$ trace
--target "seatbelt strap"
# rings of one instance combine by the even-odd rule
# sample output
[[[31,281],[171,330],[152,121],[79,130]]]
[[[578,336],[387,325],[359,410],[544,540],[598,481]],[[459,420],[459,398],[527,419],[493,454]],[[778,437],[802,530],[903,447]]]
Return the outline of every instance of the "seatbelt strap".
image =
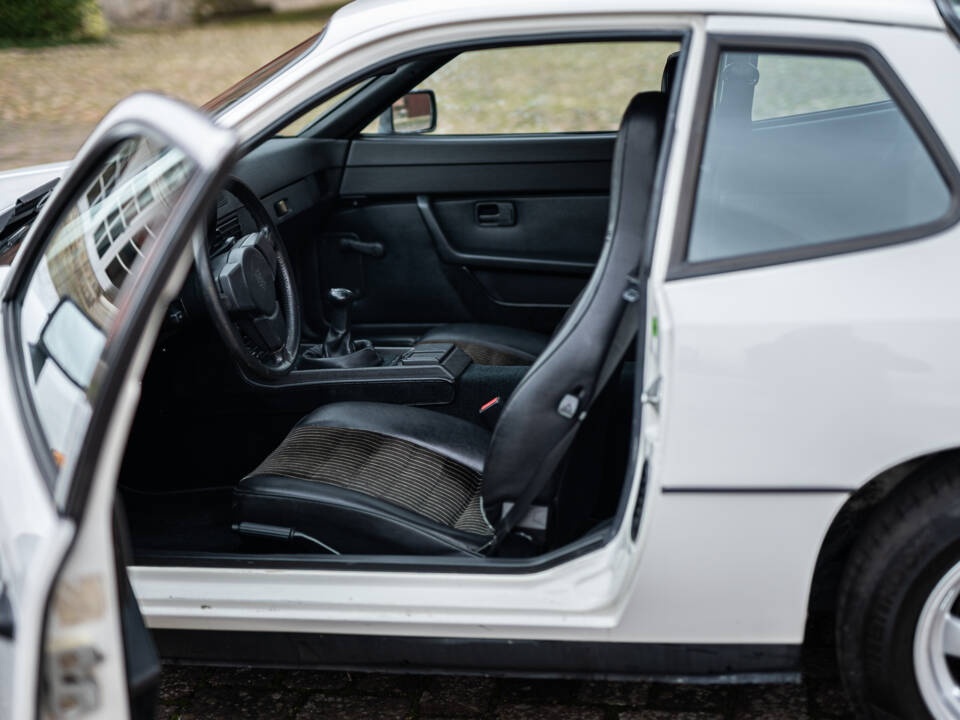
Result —
[[[543,459],[533,480],[527,486],[521,496],[514,501],[514,505],[501,519],[497,524],[493,536],[479,551],[488,554],[492,553],[520,520],[524,517],[540,492],[552,476],[569,447],[579,428],[583,415],[572,419],[570,426],[562,438]]]

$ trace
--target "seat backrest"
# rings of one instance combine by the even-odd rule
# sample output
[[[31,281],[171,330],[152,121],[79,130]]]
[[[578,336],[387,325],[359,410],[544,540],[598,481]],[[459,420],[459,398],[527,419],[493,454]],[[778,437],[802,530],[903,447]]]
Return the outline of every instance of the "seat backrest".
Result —
[[[624,356],[643,317],[646,279],[637,277],[644,251],[648,217],[666,113],[667,96],[660,92],[646,92],[634,96],[624,114],[616,140],[612,169],[609,218],[604,243],[596,266],[583,292],[561,323],[548,344],[511,395],[494,430],[486,458],[483,476],[485,505],[511,501],[514,507],[501,519],[492,545],[496,545],[519,518],[523,517],[536,495],[557,471],[584,417]]]

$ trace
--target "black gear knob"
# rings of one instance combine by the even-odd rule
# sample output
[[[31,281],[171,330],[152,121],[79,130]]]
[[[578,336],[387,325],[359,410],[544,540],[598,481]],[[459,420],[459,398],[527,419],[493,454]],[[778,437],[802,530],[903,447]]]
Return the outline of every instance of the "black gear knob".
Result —
[[[324,343],[325,357],[336,357],[349,354],[352,350],[350,335],[350,309],[357,296],[352,290],[345,288],[331,288],[326,294],[325,307],[328,324],[328,330]]]
[[[354,302],[357,296],[355,292],[346,288],[332,288],[328,290],[326,299],[329,306],[334,307],[348,306]]]

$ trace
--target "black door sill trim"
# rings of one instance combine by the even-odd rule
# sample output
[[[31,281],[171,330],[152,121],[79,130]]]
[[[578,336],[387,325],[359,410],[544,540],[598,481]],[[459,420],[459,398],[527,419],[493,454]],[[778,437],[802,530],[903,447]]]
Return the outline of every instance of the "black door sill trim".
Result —
[[[613,679],[737,683],[799,680],[801,644],[706,644],[630,643],[539,640],[453,638],[161,629],[153,631],[161,655],[166,661],[188,664],[222,664],[252,666],[464,675],[469,674],[547,678]]]
[[[575,543],[559,550],[532,558],[477,558],[466,556],[411,556],[407,555],[357,556],[337,556],[312,553],[230,553],[176,550],[135,550],[134,566],[186,567],[353,571],[466,573],[477,574],[509,574],[532,573],[551,568],[599,549],[605,545],[607,541],[601,529]]]
[[[720,487],[696,486],[679,486],[675,487],[661,487],[662,494],[852,494],[859,488],[850,488],[825,486],[784,487],[774,486],[742,486]]]

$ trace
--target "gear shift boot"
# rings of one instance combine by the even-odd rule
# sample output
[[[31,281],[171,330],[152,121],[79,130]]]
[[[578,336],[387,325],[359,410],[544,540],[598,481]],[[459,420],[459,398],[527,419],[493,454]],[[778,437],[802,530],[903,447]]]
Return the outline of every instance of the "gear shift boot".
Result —
[[[347,288],[331,288],[325,298],[324,309],[328,324],[327,333],[322,344],[312,346],[305,351],[298,364],[298,369],[309,369],[367,367],[380,365],[382,361],[369,340],[353,341],[351,337],[351,322],[350,311],[357,294]]]
[[[360,367],[374,367],[382,364],[382,360],[377,352],[373,348],[372,343],[368,340],[360,340],[353,343],[354,351],[348,354],[329,358],[325,354],[326,344],[311,346],[304,352],[297,366],[297,370],[349,368]]]

